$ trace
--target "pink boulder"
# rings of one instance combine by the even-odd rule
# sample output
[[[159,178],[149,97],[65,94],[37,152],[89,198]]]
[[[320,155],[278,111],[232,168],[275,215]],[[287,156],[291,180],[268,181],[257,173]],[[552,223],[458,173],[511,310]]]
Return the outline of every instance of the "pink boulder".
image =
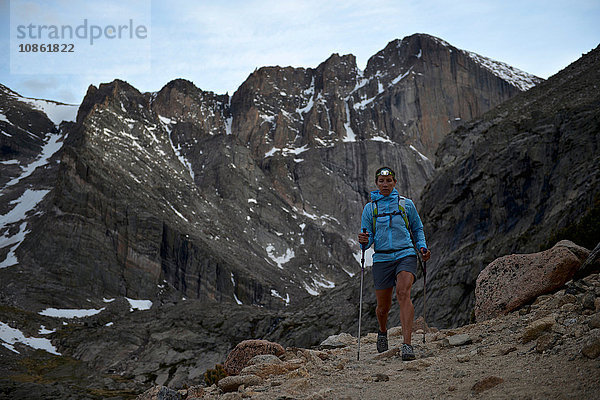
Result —
[[[515,254],[502,257],[497,259],[488,265],[479,275],[476,281],[475,296],[475,315],[477,323],[512,311],[532,301],[540,295],[555,291],[569,281],[589,254],[588,250],[569,241],[563,240],[550,249],[542,252],[530,254]]]
[[[263,340],[245,340],[238,344],[229,354],[224,364],[224,368],[228,375],[236,375],[240,373],[242,369],[249,365],[249,361],[255,356],[260,355],[273,354],[271,355],[279,356],[285,353],[284,349],[280,344]]]

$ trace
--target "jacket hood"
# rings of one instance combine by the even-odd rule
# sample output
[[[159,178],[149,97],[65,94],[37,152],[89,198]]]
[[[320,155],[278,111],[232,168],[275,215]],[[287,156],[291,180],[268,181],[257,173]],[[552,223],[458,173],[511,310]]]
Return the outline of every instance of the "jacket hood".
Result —
[[[371,192],[371,201],[378,201],[385,198],[389,198],[396,199],[398,198],[399,194],[395,188],[394,188],[391,193],[387,196],[383,196],[379,191],[380,190],[375,190]]]

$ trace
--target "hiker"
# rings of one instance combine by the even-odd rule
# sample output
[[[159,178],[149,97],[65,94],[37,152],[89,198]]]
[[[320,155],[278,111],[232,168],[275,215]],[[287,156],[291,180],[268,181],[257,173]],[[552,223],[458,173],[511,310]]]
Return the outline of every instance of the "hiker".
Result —
[[[423,261],[427,261],[431,254],[427,248],[421,220],[411,199],[401,197],[395,188],[397,182],[394,171],[386,166],[376,170],[375,181],[378,190],[371,191],[371,202],[365,205],[362,215],[361,226],[366,233],[361,232],[358,236],[359,243],[367,248],[374,244],[375,253],[373,257],[373,276],[377,303],[376,314],[379,325],[377,349],[380,353],[388,350],[387,329],[387,319],[392,303],[393,290],[395,285],[399,308],[404,342],[402,346],[402,360],[415,360],[411,339],[414,315],[414,307],[410,298],[411,288],[416,279],[417,265],[417,257],[407,225],[409,226],[417,248],[421,253]]]

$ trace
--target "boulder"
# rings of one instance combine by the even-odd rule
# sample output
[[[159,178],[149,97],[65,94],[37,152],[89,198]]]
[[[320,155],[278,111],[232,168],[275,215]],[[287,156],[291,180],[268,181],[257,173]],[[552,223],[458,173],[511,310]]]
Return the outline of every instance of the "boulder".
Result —
[[[292,364],[285,363],[275,364],[263,363],[261,364],[255,364],[244,368],[241,372],[242,376],[249,375],[253,375],[257,376],[261,378],[267,378],[270,376],[283,375],[290,371],[287,367]]]
[[[242,375],[238,376],[229,376],[222,379],[218,381],[218,387],[224,392],[233,392],[237,391],[240,386],[244,385],[244,387],[253,386],[261,384],[263,381],[261,378],[255,375]]]
[[[238,344],[229,354],[224,364],[224,368],[228,375],[236,375],[240,373],[242,369],[249,365],[252,358],[258,355],[264,355],[269,354],[277,356],[284,354],[285,352],[284,348],[277,343],[271,342],[264,340],[245,340]]]
[[[588,333],[588,335],[585,340],[584,345],[581,351],[582,354],[591,359],[594,359],[600,356],[600,329],[594,329]]]
[[[338,348],[345,347],[357,343],[357,339],[351,335],[347,333],[340,333],[342,334],[334,335],[330,336],[322,342],[321,341],[320,347],[327,349]]]
[[[479,275],[476,281],[475,296],[475,317],[478,322],[510,312],[534,300],[537,296],[551,292],[561,287],[571,279],[581,264],[589,254],[587,250],[568,241],[561,241],[550,249],[542,252],[530,254],[515,254],[502,257],[489,264]]]

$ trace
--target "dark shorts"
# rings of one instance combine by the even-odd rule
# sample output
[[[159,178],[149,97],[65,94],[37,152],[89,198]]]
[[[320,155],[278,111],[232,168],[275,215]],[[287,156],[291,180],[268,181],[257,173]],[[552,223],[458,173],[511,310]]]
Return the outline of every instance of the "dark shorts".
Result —
[[[417,256],[411,255],[396,260],[383,262],[377,262],[373,263],[373,276],[375,289],[378,290],[387,289],[395,286],[397,274],[402,271],[406,271],[412,273],[415,281],[416,281],[417,262]]]

